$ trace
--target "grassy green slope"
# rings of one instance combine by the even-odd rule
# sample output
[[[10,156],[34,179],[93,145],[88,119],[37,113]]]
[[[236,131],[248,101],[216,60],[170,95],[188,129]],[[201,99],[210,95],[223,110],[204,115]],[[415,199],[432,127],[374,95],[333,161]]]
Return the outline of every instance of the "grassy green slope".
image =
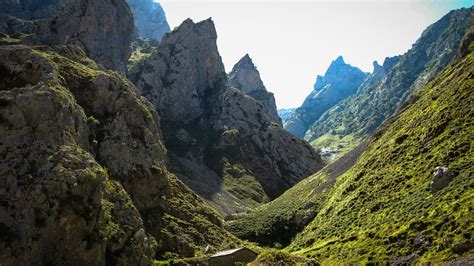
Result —
[[[229,221],[230,228],[239,236],[262,244],[268,246],[276,246],[289,244],[292,238],[309,224],[323,206],[323,204],[330,195],[332,186],[338,177],[354,165],[354,164],[367,145],[368,141],[366,141],[334,163],[327,166],[320,171],[298,183],[279,197],[247,214],[241,216],[236,219]]]
[[[314,220],[295,239],[290,246],[289,250],[323,261],[386,261],[399,262],[416,260],[420,262],[449,260],[462,255],[474,248],[473,236],[474,222],[474,153],[472,149],[474,138],[473,110],[474,104],[474,54],[471,53],[455,65],[449,66],[434,80],[427,85],[376,137],[352,168],[338,178]],[[449,185],[436,193],[431,192],[432,174],[436,166],[447,166],[452,173],[453,179]]]

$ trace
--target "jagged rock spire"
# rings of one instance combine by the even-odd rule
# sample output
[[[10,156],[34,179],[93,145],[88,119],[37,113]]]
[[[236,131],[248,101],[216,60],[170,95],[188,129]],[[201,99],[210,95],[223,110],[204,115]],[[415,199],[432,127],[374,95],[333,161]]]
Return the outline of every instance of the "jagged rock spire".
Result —
[[[261,79],[260,74],[249,55],[250,54],[246,54],[239,60],[233,68],[229,75],[228,86],[236,88],[242,91],[248,95],[259,101],[263,103],[266,112],[274,122],[276,122],[281,126],[281,120],[278,115],[274,96],[272,93],[268,92],[263,83]]]

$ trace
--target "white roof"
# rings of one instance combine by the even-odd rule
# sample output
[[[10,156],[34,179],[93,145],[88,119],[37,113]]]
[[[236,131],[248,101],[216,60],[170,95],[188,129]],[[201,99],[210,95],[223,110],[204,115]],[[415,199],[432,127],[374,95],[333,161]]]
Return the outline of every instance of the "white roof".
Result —
[[[240,247],[242,248],[238,248],[222,251],[217,253],[211,256],[211,258],[214,257],[224,256],[232,254],[240,250],[245,249],[245,247]]]

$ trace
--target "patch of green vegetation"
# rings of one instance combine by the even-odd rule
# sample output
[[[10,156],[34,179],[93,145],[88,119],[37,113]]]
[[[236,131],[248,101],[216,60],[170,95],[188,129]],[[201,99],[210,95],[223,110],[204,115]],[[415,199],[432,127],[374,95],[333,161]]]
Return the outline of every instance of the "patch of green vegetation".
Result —
[[[136,38],[132,43],[131,48],[132,46],[132,53],[129,59],[128,64],[128,68],[129,70],[133,68],[139,61],[144,60],[151,56],[156,50],[159,44],[156,40],[152,39],[145,38],[139,37],[141,38]]]
[[[356,138],[353,134],[349,134],[344,136],[340,135],[334,135],[328,132],[310,143],[313,148],[318,151],[327,164],[335,161],[348,152],[352,150],[356,147],[362,142],[362,138]]]
[[[336,184],[327,190],[331,193],[321,204],[318,214],[308,227],[295,238],[287,250],[315,259],[321,262],[372,262],[395,261],[411,256],[419,263],[444,261],[457,258],[472,248],[472,241],[474,229],[474,155],[472,148],[474,141],[472,135],[474,131],[473,110],[474,95],[472,91],[474,84],[474,55],[470,54],[460,62],[445,69],[442,73],[415,96],[411,104],[405,107],[374,140],[352,168],[337,179]],[[432,174],[437,166],[444,166],[449,168],[452,174],[452,180],[448,186],[435,193],[431,191]]]
[[[34,34],[27,34],[23,33],[12,36],[2,32],[0,32],[0,44],[7,45],[16,45],[21,43],[27,38]]]
[[[274,200],[257,208],[251,212],[228,222],[231,229],[236,235],[242,238],[258,242],[267,246],[277,246],[281,244],[285,245],[289,244],[290,240],[310,222],[319,207],[319,202],[323,202],[327,198],[328,194],[324,188],[328,178],[323,170],[312,176],[303,180]]]
[[[4,37],[0,39],[0,42],[8,44],[16,44],[21,43],[21,40],[16,38],[13,38],[9,36],[5,37]]]
[[[179,181],[174,175],[167,173],[172,197],[165,199],[168,206],[162,216],[162,224],[160,240],[164,240],[159,248],[159,253],[163,254],[161,258],[166,252],[175,250],[178,248],[172,245],[179,245],[179,249],[186,249],[187,256],[191,257],[201,253],[209,246],[214,250],[222,250],[235,247],[243,242],[224,229],[221,217],[200,198],[193,193]]]
[[[93,116],[92,115],[88,117],[87,120],[88,124],[92,126],[95,126],[96,127],[100,125],[100,121]]]
[[[224,168],[224,172],[223,177],[224,181],[223,184],[224,191],[225,190],[242,200],[250,206],[256,207],[264,203],[270,201],[264,190],[262,186],[252,174],[246,169],[241,165],[237,164],[233,165],[227,163]]]

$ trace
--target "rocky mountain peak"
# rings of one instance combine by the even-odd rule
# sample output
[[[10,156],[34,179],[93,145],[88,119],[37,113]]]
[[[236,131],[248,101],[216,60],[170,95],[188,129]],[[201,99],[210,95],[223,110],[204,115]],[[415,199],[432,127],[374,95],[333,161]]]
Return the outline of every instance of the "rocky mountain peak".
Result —
[[[336,64],[337,66],[337,64],[344,65],[345,63],[343,56],[341,56],[341,55],[337,57],[332,63],[332,64]]]
[[[380,72],[378,71],[383,71],[383,66],[379,65],[378,61],[374,60],[376,61],[373,61],[373,73]]]
[[[264,105],[265,111],[273,121],[281,125],[281,121],[278,115],[275,100],[273,94],[267,91],[261,79],[260,74],[249,55],[250,54],[245,54],[236,64],[228,76],[228,86],[236,88],[242,91],[246,94],[259,101]]]
[[[327,110],[342,100],[355,93],[366,77],[368,75],[357,68],[345,63],[343,57],[339,55],[329,66],[324,76],[318,75],[315,83],[313,87],[314,89],[302,104],[285,123],[285,128],[297,136],[303,138],[310,125],[311,125]]]
[[[151,100],[165,120],[172,120],[187,123],[203,115],[205,102],[204,97],[207,92],[211,92],[224,87],[226,79],[225,70],[216,45],[217,35],[213,21],[209,19],[195,24],[191,19],[187,19],[176,29],[164,36],[156,52],[148,60],[140,62],[130,70],[130,78],[135,81],[138,87],[142,87],[142,93]],[[179,100],[183,104],[175,104]]]
[[[229,78],[228,85],[239,89],[248,94],[255,91],[267,91],[261,79],[260,74],[249,55],[245,54],[237,63],[229,74]]]
[[[248,55],[243,57],[234,69],[234,81],[242,81],[233,88],[226,83],[226,76],[216,43],[217,36],[214,25],[211,19],[196,23],[188,19],[175,30],[165,35],[155,53],[148,58],[136,64],[129,73],[129,77],[147,99],[151,101],[155,108],[161,116],[161,125],[164,141],[170,155],[170,161],[174,172],[191,188],[224,213],[229,213],[245,210],[248,206],[260,204],[279,195],[290,186],[323,166],[317,153],[306,143],[296,139],[282,128],[277,112],[273,95],[266,90],[255,67]],[[251,191],[252,196],[243,195],[231,187],[241,187]],[[245,176],[245,181],[239,178]],[[252,79],[246,80],[249,75]]]
[[[364,75],[364,74],[359,68],[351,66],[350,64],[346,64],[342,56],[339,56],[338,58],[333,61],[332,62],[326,72],[324,78],[326,82],[326,83],[333,82],[335,81],[340,80],[349,74]]]

